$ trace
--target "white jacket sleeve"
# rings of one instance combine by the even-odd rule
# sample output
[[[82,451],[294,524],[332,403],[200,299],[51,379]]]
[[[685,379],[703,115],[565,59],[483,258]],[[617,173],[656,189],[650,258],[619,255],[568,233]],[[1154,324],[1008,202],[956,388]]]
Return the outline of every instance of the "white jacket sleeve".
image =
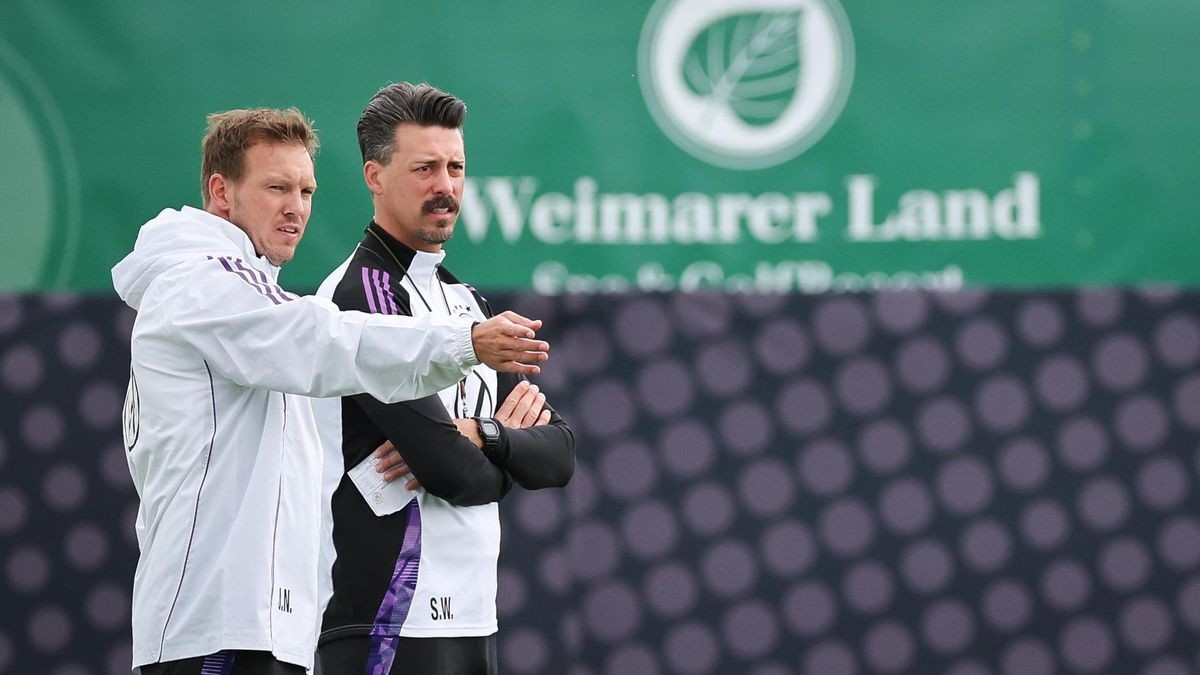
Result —
[[[386,403],[428,396],[462,379],[477,362],[471,339],[472,320],[464,318],[388,316],[342,311],[327,300],[311,296],[297,297],[252,275],[226,269],[215,259],[173,269],[157,281],[162,287],[160,311],[167,313],[169,329],[177,338],[200,352],[213,370],[240,385],[317,397],[346,396],[365,392]]]

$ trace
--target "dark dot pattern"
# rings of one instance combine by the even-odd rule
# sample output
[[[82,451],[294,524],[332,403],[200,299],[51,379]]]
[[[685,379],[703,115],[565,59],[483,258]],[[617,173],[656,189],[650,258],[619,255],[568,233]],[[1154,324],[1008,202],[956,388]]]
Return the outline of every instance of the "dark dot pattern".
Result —
[[[501,505],[504,536],[499,575],[500,659],[503,673],[639,674],[728,673],[1031,675],[1071,672],[1167,675],[1200,671],[1200,312],[1200,294],[1089,288],[1079,292],[1031,293],[894,291],[830,296],[740,295],[491,296],[492,304],[542,318],[555,351],[538,382],[576,432],[579,467],[566,491],[512,492]],[[130,585],[136,560],[135,503],[119,432],[132,314],[114,299],[46,295],[0,297],[0,389],[7,398],[0,410],[0,673],[128,673]]]
[[[0,673],[60,673],[64,675],[127,675],[131,665],[130,592],[137,556],[135,534],[125,531],[125,514],[137,504],[121,442],[121,408],[128,378],[130,317],[117,299],[48,294],[2,297],[0,313],[14,322],[10,330],[0,330],[0,455],[0,608]]]
[[[1066,672],[1183,673],[1200,663],[1200,361],[1200,296],[1092,289],[1066,293],[932,293],[909,291],[837,296],[615,296],[558,304],[546,337],[575,335],[573,324],[613,327],[602,371],[551,360],[545,390],[559,408],[577,414],[601,397],[610,410],[592,414],[606,429],[577,420],[580,465],[601,480],[569,485],[565,499],[581,489],[591,508],[561,523],[567,541],[580,531],[608,542],[604,547],[569,549],[572,589],[552,600],[584,611],[580,647],[549,658],[547,671],[638,673],[933,673],[1013,675]],[[545,544],[545,528],[526,534],[505,504],[505,564],[520,571],[523,542]],[[561,617],[533,601],[502,623],[502,644],[514,624],[553,633]],[[605,603],[609,625],[593,626],[586,612],[594,592],[631,580],[636,596]]]

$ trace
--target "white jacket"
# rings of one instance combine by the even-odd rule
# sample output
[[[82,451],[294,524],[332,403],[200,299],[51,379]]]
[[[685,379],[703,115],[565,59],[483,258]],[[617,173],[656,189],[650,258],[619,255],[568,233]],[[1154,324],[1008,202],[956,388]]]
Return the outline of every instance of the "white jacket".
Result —
[[[334,397],[365,392],[389,403],[429,395],[460,380],[477,363],[470,338],[470,319],[420,318],[341,312],[328,300],[290,295],[276,284],[278,269],[256,255],[248,237],[234,225],[205,211],[167,209],[142,227],[133,252],[112,269],[115,289],[136,314],[131,343],[131,374],[124,414],[126,456],[141,501],[136,525],[140,551],[133,592],[133,666],[192,657],[229,649],[273,651],[277,659],[311,668],[319,623],[317,590],[322,454],[309,396]]]

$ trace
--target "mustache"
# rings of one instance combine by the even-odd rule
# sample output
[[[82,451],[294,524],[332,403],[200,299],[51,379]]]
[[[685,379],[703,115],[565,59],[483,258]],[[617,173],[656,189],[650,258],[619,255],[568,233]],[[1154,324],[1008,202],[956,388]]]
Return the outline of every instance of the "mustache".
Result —
[[[423,203],[422,208],[422,212],[431,213],[434,209],[445,208],[453,212],[458,212],[459,206],[457,201],[452,195],[443,195],[429,200]]]

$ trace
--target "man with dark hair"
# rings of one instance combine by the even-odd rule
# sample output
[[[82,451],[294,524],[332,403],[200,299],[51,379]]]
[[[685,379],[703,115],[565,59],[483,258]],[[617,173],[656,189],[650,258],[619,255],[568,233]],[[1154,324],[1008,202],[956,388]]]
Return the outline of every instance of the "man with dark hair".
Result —
[[[506,372],[535,373],[549,346],[532,338],[540,323],[513,314],[483,322],[457,317],[399,317],[340,311],[325,299],[293,296],[276,284],[278,267],[291,259],[305,230],[316,186],[313,158],[319,143],[310,122],[297,110],[233,110],[212,115],[202,144],[203,209],[166,209],[141,228],[134,250],[112,270],[115,289],[137,313],[131,337],[131,373],[123,417],[127,458],[140,503],[136,524],[140,553],[133,591],[133,664],[142,675],[299,674],[312,667],[318,621],[322,451],[309,396],[338,396],[366,392],[390,403],[424,396],[461,380],[481,362]]]
[[[537,389],[521,376],[478,366],[464,379],[430,397],[392,405],[365,394],[347,397],[340,402],[341,454],[333,458],[332,507],[332,596],[324,615],[318,657],[323,673],[420,673],[426,675],[490,675],[496,673],[496,595],[500,529],[497,503],[515,483],[529,489],[564,486],[574,471],[574,439],[570,430]],[[462,195],[466,163],[462,130],[466,107],[460,99],[425,84],[398,83],[378,91],[357,122],[364,178],[374,202],[374,217],[352,256],[328,277],[319,292],[343,308],[390,314],[486,319],[492,311],[482,296],[443,267],[443,245],[453,234]],[[412,478],[402,496],[391,510],[375,508],[381,496],[361,486],[364,470]],[[386,440],[400,452],[377,450]],[[337,425],[326,420],[323,433]]]

